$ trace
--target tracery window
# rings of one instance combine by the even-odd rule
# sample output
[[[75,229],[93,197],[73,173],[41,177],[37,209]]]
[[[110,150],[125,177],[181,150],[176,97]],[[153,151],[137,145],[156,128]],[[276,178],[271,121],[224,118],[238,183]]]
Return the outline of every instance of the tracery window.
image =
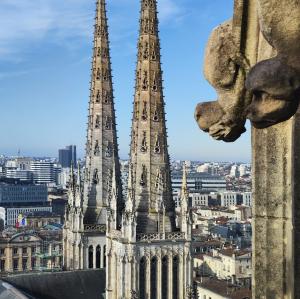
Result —
[[[149,46],[148,42],[145,42],[143,52],[143,59],[146,60],[148,59],[149,55]]]
[[[100,94],[100,90],[97,91],[96,99],[96,103],[99,103],[100,101],[101,95]]]
[[[158,122],[159,120],[159,114],[157,108],[156,106],[153,117],[153,121]]]
[[[98,129],[100,128],[100,115],[97,115],[96,118],[95,124],[95,128]]]
[[[144,71],[143,77],[142,88],[144,91],[147,90],[148,90],[148,72],[146,71]]]
[[[93,246],[91,246],[93,245],[89,246],[88,253],[88,265],[89,269],[92,269],[94,265],[93,264]]]
[[[100,268],[101,266],[101,248],[99,244],[96,248],[96,268]]]
[[[142,299],[146,299],[146,258],[144,257],[142,258],[141,258],[139,266],[139,296],[140,294],[139,298]]]
[[[145,165],[143,165],[142,168],[142,172],[141,176],[140,185],[144,187],[145,185],[146,187],[147,181],[147,170]]]
[[[151,260],[151,275],[150,279],[151,295],[151,299],[156,299],[157,297],[157,258],[155,257],[154,256]]]
[[[104,91],[104,102],[105,104],[109,103],[112,97],[110,92],[106,91]]]
[[[99,67],[97,70],[96,76],[96,80],[100,80],[101,76],[101,72]]]
[[[162,287],[161,292],[161,298],[164,299],[168,299],[168,286],[169,288],[168,279],[168,257],[166,256],[165,255],[162,259],[162,264],[161,279],[161,283]]]
[[[178,256],[175,256],[173,259],[173,272],[172,270],[173,276],[172,289],[173,295],[172,299],[178,299],[178,295],[179,277],[178,278],[179,270],[179,260]]]
[[[106,116],[105,127],[106,130],[110,130],[111,128],[111,121],[110,117]]]
[[[143,138],[141,146],[141,152],[145,153],[146,151],[147,153],[147,141],[146,132],[143,132]]]
[[[154,152],[155,154],[159,154],[161,152],[160,145],[159,137],[158,134],[155,142]]]
[[[142,120],[145,121],[146,121],[148,116],[147,115],[147,104],[145,101],[144,104],[142,115]]]
[[[96,140],[96,142],[94,150],[94,154],[95,156],[99,156],[100,152],[100,149],[98,140]]]

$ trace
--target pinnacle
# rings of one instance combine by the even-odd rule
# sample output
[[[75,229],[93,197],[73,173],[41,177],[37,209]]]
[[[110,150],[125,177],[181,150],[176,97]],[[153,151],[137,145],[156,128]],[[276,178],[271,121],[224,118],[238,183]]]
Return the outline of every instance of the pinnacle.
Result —
[[[158,21],[155,0],[143,0],[141,3],[140,34],[138,44],[134,104],[131,139],[131,158],[133,182],[136,182],[133,187],[134,197],[136,201],[137,213],[142,213],[139,217],[137,229],[140,232],[150,231],[154,233],[155,229],[152,224],[157,220],[158,215],[164,213],[161,209],[161,198],[157,194],[157,181],[161,182],[164,206],[169,214],[169,227],[174,228],[174,220],[175,212],[172,198],[170,182],[170,170],[168,154],[167,137],[165,118],[163,91],[162,82],[163,84],[160,57],[160,49],[158,31]],[[148,227],[143,226],[146,222]]]
[[[122,187],[121,189],[118,148],[116,133],[116,125],[113,95],[109,42],[105,0],[98,0],[96,12],[94,38],[94,48],[91,71],[91,78],[90,97],[87,134],[86,159],[86,176],[84,190],[84,206],[85,222],[91,224],[95,223],[102,224],[106,224],[106,219],[100,219],[99,211],[108,205],[110,196],[109,190],[105,187],[112,184],[111,180],[116,180],[118,192],[118,201],[121,201]],[[114,173],[114,179],[110,174]],[[88,191],[93,189],[93,193]]]

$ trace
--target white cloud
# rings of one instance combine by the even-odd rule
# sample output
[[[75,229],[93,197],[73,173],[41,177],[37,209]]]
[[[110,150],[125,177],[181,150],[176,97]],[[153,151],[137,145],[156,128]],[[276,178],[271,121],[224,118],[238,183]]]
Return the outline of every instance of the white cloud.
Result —
[[[0,52],[1,58],[11,58],[25,48],[30,47],[30,43],[45,38],[50,32],[53,33],[54,40],[58,41],[68,37],[81,36],[88,36],[90,29],[89,22],[92,18],[87,12],[86,0],[1,0],[0,5]]]
[[[182,9],[178,6],[180,5],[176,4],[174,0],[160,0],[162,1],[158,1],[158,5],[159,15],[160,21],[163,23],[171,19],[176,19],[182,15]]]
[[[53,43],[59,43],[70,48],[79,46],[78,38],[91,38],[94,15],[94,7],[95,1],[81,0],[0,0],[0,60],[10,60],[16,62],[22,60],[22,53],[30,49],[35,42],[40,42],[46,38]],[[110,32],[111,41],[116,44],[127,40],[137,32],[137,20],[132,20],[132,12],[136,9],[136,17],[138,17],[139,7],[139,1],[135,0],[111,0],[107,2],[108,9],[112,9],[109,22],[112,26]],[[174,0],[158,0],[159,16],[162,26],[171,20],[176,22],[183,15],[182,10]]]

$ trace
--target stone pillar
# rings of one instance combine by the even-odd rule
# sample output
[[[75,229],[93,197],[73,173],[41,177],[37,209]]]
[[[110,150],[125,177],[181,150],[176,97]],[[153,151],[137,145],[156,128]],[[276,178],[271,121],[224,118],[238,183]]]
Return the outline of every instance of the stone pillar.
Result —
[[[104,264],[104,257],[105,259],[104,252],[104,246],[100,247],[101,249],[100,265],[100,268],[103,268]]]
[[[146,283],[145,281],[146,289],[146,299],[150,299],[151,287],[150,281],[151,275],[151,260],[150,255],[147,255],[146,258]]]
[[[299,111],[293,119],[264,130],[253,129],[253,183],[254,191],[253,226],[254,230],[253,255],[253,298],[258,299],[300,299],[299,275],[300,263],[300,252],[298,244],[300,239],[300,161],[299,157],[300,151],[299,133],[300,127],[300,115]]]
[[[179,294],[179,298],[184,298],[184,294],[183,291],[186,284],[186,278],[184,274],[184,264],[183,266],[184,257],[182,256],[184,253],[185,252],[180,252],[182,253],[178,256],[179,258],[179,281],[181,282],[178,287]]]

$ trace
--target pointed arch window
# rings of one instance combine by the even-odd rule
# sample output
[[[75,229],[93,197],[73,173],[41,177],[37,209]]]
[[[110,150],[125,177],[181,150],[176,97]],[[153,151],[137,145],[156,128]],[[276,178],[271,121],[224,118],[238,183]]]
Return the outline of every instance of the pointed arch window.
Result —
[[[98,129],[100,128],[100,115],[97,115],[96,118],[95,124],[95,128]]]
[[[151,60],[156,61],[157,59],[157,47],[155,43],[152,43],[152,47],[150,48],[152,48],[151,53]]]
[[[158,84],[157,77],[156,73],[154,73],[154,77],[152,85],[152,88],[151,88],[153,92],[157,92],[158,90]]]
[[[147,182],[147,170],[145,165],[143,165],[142,168],[142,172],[140,181],[140,185],[143,187],[146,186]]]
[[[147,141],[146,132],[144,131],[143,133],[143,137],[141,147],[141,151],[142,153],[146,153],[147,151]]]
[[[107,104],[110,102],[112,97],[110,92],[108,91],[104,91],[104,103]]]
[[[152,299],[156,299],[157,297],[157,258],[155,257],[154,256],[151,260],[151,267],[150,280],[151,294],[150,298]]]
[[[173,269],[172,273],[173,277],[172,287],[173,299],[179,299],[178,296],[179,276],[179,260],[178,256],[174,256],[176,257],[173,257]]]
[[[96,142],[94,150],[94,154],[95,156],[99,156],[100,154],[100,149],[99,142],[97,139]]]
[[[100,68],[97,68],[96,79],[96,80],[100,80],[101,76],[101,73]]]
[[[157,135],[154,148],[154,153],[156,154],[160,154],[161,150],[160,144],[159,135]]]
[[[96,268],[98,268],[98,270],[101,266],[101,248],[99,244],[96,248]]]
[[[112,157],[112,147],[110,143],[109,143],[106,148],[105,152],[105,156],[109,158],[110,157]]]
[[[136,71],[136,89],[139,89],[140,85],[140,79],[141,81],[140,76],[140,72],[138,71]]]
[[[147,102],[144,102],[143,107],[142,117],[142,121],[146,121],[148,117],[147,112]]]
[[[150,21],[149,19],[149,24],[150,34],[155,34],[155,21],[156,20],[152,19]]]
[[[161,169],[157,169],[156,179],[155,184],[156,189],[158,189],[162,183],[162,178]]]
[[[136,100],[134,103],[134,116],[135,120],[138,120],[139,116],[139,104]]]
[[[106,49],[103,49],[102,54],[102,58],[108,58],[109,56],[109,52],[108,48],[104,48]]]
[[[104,81],[108,81],[109,77],[109,72],[106,68],[104,71],[103,69],[103,79]]]
[[[92,244],[90,247],[89,245],[88,252],[88,265],[89,269],[92,269],[94,267],[93,262],[93,250],[94,252]]]
[[[96,101],[96,103],[100,103],[101,96],[100,91],[101,90],[97,90]]]
[[[144,257],[142,257],[139,264],[139,298],[142,299],[146,299],[146,258]]]
[[[149,58],[149,43],[147,42],[145,42],[143,46],[143,59],[146,60]]]
[[[143,78],[142,86],[142,90],[144,90],[144,91],[148,90],[148,72],[146,71],[144,71]]]
[[[98,169],[95,169],[93,175],[93,182],[94,184],[98,184],[99,182],[99,178]]]
[[[168,299],[168,289],[169,285],[168,280],[168,257],[166,256],[165,255],[162,259],[162,263],[161,268],[162,266],[161,273],[161,286],[162,284],[161,293],[161,298],[164,299]]]
[[[101,57],[101,47],[97,47],[96,51],[97,49],[97,57]]]
[[[154,122],[158,122],[159,120],[159,113],[157,107],[157,105],[156,105],[153,116],[153,120]]]
[[[97,36],[100,37],[101,37],[102,32],[101,27],[102,26],[97,26]]]
[[[111,121],[110,117],[106,116],[105,125],[105,129],[107,130],[111,130]]]

